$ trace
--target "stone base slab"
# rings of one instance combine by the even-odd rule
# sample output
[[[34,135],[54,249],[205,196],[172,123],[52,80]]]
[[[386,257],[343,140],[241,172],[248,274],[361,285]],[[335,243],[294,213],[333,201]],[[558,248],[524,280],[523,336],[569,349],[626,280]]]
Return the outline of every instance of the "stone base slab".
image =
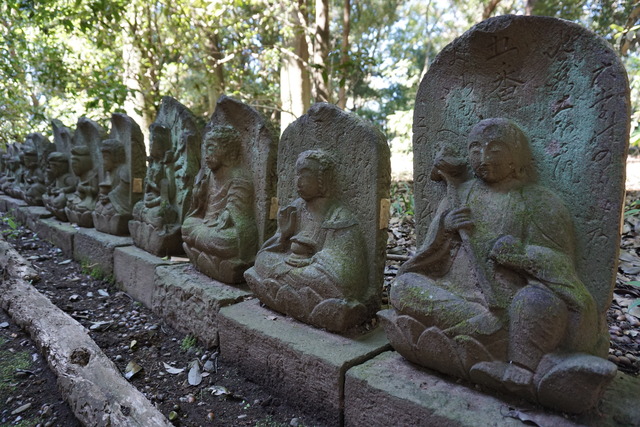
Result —
[[[78,231],[75,227],[68,223],[62,222],[54,218],[50,218],[48,219],[41,219],[35,223],[32,229],[42,239],[47,241],[61,249],[62,253],[67,257],[72,258],[74,253],[74,238]]]
[[[154,283],[156,267],[163,265],[171,264],[171,261],[165,260],[159,257],[153,255],[135,246],[115,247],[113,258],[114,268],[114,277],[116,281],[129,295],[149,308],[152,308],[152,298],[155,288]]]
[[[218,317],[219,327],[221,356],[224,361],[239,366],[248,377],[268,387],[291,402],[314,412],[316,416],[324,417],[329,425],[342,425],[344,408],[344,380],[346,372],[351,368],[390,348],[383,331],[379,328],[359,337],[351,339],[314,328],[260,306],[259,301],[255,299],[222,308]]]
[[[199,272],[190,264],[158,266],[155,271],[155,284],[151,301],[151,309],[165,320],[170,326],[183,333],[194,335],[203,344],[208,347],[213,347],[219,344],[218,332],[219,328],[218,322],[219,312],[222,307],[240,302],[251,295],[247,285],[228,285],[210,278]]]
[[[22,200],[13,198],[7,195],[0,196],[0,209],[5,212],[11,215],[17,219],[18,213],[18,209],[27,206],[27,203]]]
[[[91,268],[99,268],[105,276],[109,276],[113,274],[114,270],[114,252],[117,247],[132,246],[133,242],[131,237],[114,236],[91,229],[80,228],[75,236],[74,241],[74,251],[73,255],[74,259],[81,263],[89,263]]]
[[[16,211],[16,217],[18,221],[27,226],[30,230],[35,230],[37,222],[41,219],[44,219],[53,217],[53,214],[44,207],[40,206],[25,206],[23,207],[19,207]]]
[[[345,387],[345,426],[387,426],[391,425],[440,426],[477,426],[484,425],[507,426],[522,426],[527,419],[537,425],[568,426],[595,426],[640,425],[640,411],[636,402],[640,387],[640,379],[619,374],[605,394],[598,409],[588,413],[566,418],[561,414],[519,401],[504,401],[497,397],[456,382],[410,363],[396,352],[386,352],[347,371]],[[621,379],[625,381],[625,392],[621,392]]]

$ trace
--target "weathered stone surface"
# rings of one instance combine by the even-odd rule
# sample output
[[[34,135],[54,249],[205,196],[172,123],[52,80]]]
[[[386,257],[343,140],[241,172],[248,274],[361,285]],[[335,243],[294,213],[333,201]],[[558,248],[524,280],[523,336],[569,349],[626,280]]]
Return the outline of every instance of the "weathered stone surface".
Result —
[[[304,322],[333,331],[342,332],[371,318],[379,306],[386,245],[386,217],[381,218],[383,200],[388,198],[390,177],[389,150],[384,138],[373,126],[329,104],[316,104],[304,115],[287,128],[279,145],[278,164],[278,197],[281,208],[278,213],[278,229],[275,235],[264,244],[256,259],[256,265],[245,274],[248,284],[263,302],[270,307]]]
[[[430,176],[436,155],[444,147],[465,156],[468,131],[482,118],[505,117],[515,121],[529,137],[538,183],[550,189],[563,200],[573,220],[576,231],[577,271],[596,301],[601,313],[609,306],[615,280],[620,234],[619,220],[623,205],[625,162],[628,144],[630,108],[626,72],[608,43],[577,24],[546,17],[502,16],[478,24],[443,50],[436,59],[423,79],[417,95],[414,117],[414,160],[416,224],[429,224],[446,190],[442,182],[431,181]],[[424,241],[427,226],[416,228],[418,242]]]
[[[33,230],[35,228],[35,224],[41,219],[51,218],[53,214],[43,207],[39,206],[27,206],[18,208],[15,212],[16,219],[21,223]]]
[[[117,247],[129,246],[133,245],[133,240],[127,236],[116,236],[100,232],[93,229],[80,229],[74,238],[74,251],[73,256],[75,260],[82,263],[86,263],[88,268],[98,268],[105,276],[109,276],[113,274],[114,260],[114,252]]]
[[[164,97],[154,123],[150,127],[150,161],[147,171],[143,199],[137,202],[133,210],[133,219],[129,223],[129,231],[136,245],[151,253],[160,256],[175,255],[183,253],[182,245],[181,226],[190,205],[194,180],[200,167],[201,131],[197,118],[184,106],[171,97]]]
[[[640,422],[640,411],[634,403],[640,386],[640,380],[620,373],[607,390],[597,410],[567,419],[562,414],[531,407],[523,402],[503,400],[499,397],[485,394],[466,385],[453,383],[430,371],[421,369],[408,362],[395,352],[386,352],[347,371],[345,386],[345,426],[387,426],[391,425],[440,426],[477,426],[481,425],[520,426],[528,419],[537,425],[570,426],[586,425],[595,426],[636,425]]]
[[[259,246],[271,233],[273,221],[269,216],[269,207],[275,188],[275,157],[277,140],[268,123],[257,111],[245,104],[223,96],[219,99],[216,109],[203,133],[202,166],[196,180],[191,205],[191,209],[182,225],[183,246],[191,262],[202,272],[210,277],[225,283],[243,283],[243,272],[252,265]]]
[[[129,235],[128,223],[132,218],[133,206],[142,198],[143,190],[143,182],[146,172],[146,156],[143,135],[138,125],[129,116],[119,113],[113,113],[111,120],[112,125],[109,139],[103,140],[100,150],[102,167],[99,184],[100,192],[93,214],[93,220],[96,230],[115,235]]]
[[[45,173],[48,155],[54,150],[54,146],[42,135],[38,133],[28,134],[22,147],[24,169],[17,191],[20,197],[30,205],[35,206],[43,206],[42,196],[46,191],[46,184]]]
[[[222,307],[240,302],[251,295],[246,285],[241,285],[232,287],[212,279],[195,270],[193,265],[182,265],[160,266],[156,269],[155,278],[155,284],[151,304],[152,310],[178,331],[196,336],[200,342],[209,347],[219,346],[218,335],[218,313]]]
[[[17,219],[19,215],[19,209],[27,206],[27,203],[20,199],[17,199],[10,196],[4,196],[2,197],[5,207],[4,212],[5,212]]]
[[[154,282],[156,269],[158,266],[171,264],[171,261],[162,259],[134,246],[116,247],[113,254],[114,271],[114,277],[117,284],[121,286],[123,290],[136,300],[142,303],[148,308],[152,308],[152,300],[156,287]]]
[[[7,144],[7,151],[5,161],[7,171],[4,177],[0,178],[0,189],[7,195],[14,198],[20,198],[19,191],[19,184],[22,180],[22,176],[24,172],[24,167],[20,158],[22,151],[22,144],[19,143]]]
[[[46,172],[47,184],[47,189],[45,193],[42,197],[44,206],[56,216],[60,221],[68,221],[65,209],[68,197],[76,190],[78,179],[71,170],[71,150],[73,139],[73,131],[65,126],[58,120],[53,119],[52,122],[52,128],[54,139],[55,151],[50,154],[47,159],[48,163]]]
[[[33,231],[42,239],[49,242],[59,248],[66,257],[72,258],[74,253],[73,245],[74,237],[78,230],[68,223],[64,223],[54,218],[48,219],[41,219],[34,224]]]
[[[576,25],[550,18],[505,16],[480,23],[444,50],[429,70],[419,90],[414,121],[414,141],[418,236],[424,241],[414,257],[402,267],[390,291],[391,309],[380,313],[391,343],[400,354],[420,365],[530,399],[562,411],[583,412],[594,406],[617,368],[605,359],[609,343],[604,312],[610,301],[619,241],[619,221],[623,200],[624,157],[627,147],[628,90],[623,68],[605,42]],[[590,198],[590,209],[598,212],[594,218],[576,203],[595,190],[600,197]],[[594,224],[606,231],[602,236],[588,232]],[[608,285],[606,290],[592,282],[595,276]],[[574,238],[574,222],[579,236]]]
[[[126,381],[115,365],[89,336],[86,329],[76,321],[59,309],[26,281],[36,276],[35,271],[5,241],[0,241],[0,266],[8,273],[8,277],[0,282],[0,305],[12,318],[15,323],[28,332],[39,348],[44,349],[48,364],[58,377],[58,388],[63,397],[68,401],[76,417],[85,425],[110,427],[141,426],[172,426],[162,414],[133,386]]]
[[[221,356],[227,362],[238,365],[251,379],[269,387],[287,400],[324,416],[331,425],[339,425],[342,419],[344,407],[343,392],[345,372],[349,369],[390,348],[380,328],[354,339],[347,338],[320,330],[279,315],[259,305],[256,299],[222,308],[218,316]]]
[[[69,221],[82,227],[93,228],[93,218],[92,214],[97,201],[99,188],[98,186],[101,167],[100,148],[106,132],[100,125],[85,117],[78,118],[71,152],[71,163],[72,171],[78,179],[75,191],[67,200],[65,211]]]

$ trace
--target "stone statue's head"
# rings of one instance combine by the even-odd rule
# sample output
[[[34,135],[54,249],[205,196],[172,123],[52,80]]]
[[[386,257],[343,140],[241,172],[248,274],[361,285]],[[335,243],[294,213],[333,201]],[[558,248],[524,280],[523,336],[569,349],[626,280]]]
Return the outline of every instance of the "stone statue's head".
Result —
[[[322,150],[308,150],[301,153],[298,157],[296,162],[297,186],[298,192],[301,198],[308,201],[318,197],[327,197],[334,185],[335,173],[335,162],[331,156]]]
[[[75,174],[79,176],[92,169],[93,167],[93,162],[90,154],[89,147],[85,145],[78,145],[72,147],[71,152],[71,166],[72,170]]]
[[[172,148],[171,133],[171,128],[159,123],[154,123],[149,127],[150,143],[150,158],[156,161],[162,161],[167,151]]]
[[[23,149],[23,159],[24,163],[27,168],[34,168],[38,166],[38,154],[35,146],[29,145],[25,145]]]
[[[68,172],[69,170],[69,157],[65,153],[59,152],[52,152],[48,157],[47,174],[50,179],[54,179]]]
[[[223,125],[213,127],[206,132],[203,137],[203,141],[205,149],[205,160],[208,167],[213,171],[217,170],[222,166],[230,166],[238,164],[240,160],[242,148],[240,138],[240,134],[233,126]]]
[[[532,157],[527,137],[517,124],[506,118],[489,118],[481,121],[474,126],[469,133],[468,144],[469,162],[476,176],[488,183],[496,183],[511,179],[525,181],[531,178],[532,172]]]
[[[125,159],[125,152],[123,143],[117,139],[107,139],[102,142],[101,151],[103,158],[103,165],[106,170],[110,170],[114,169],[117,164],[124,163]]]

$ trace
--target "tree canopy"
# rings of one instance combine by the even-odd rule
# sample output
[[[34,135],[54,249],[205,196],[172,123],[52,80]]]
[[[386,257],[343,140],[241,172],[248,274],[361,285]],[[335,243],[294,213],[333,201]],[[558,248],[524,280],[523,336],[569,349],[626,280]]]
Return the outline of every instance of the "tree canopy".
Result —
[[[411,121],[414,98],[420,80],[439,51],[474,24],[494,15],[507,13],[549,15],[579,22],[607,39],[622,57],[629,73],[633,104],[633,141],[640,142],[638,127],[640,96],[640,0],[371,0],[366,2],[355,0],[171,0],[6,0],[0,4],[0,94],[1,98],[0,145],[24,140],[25,134],[36,131],[50,133],[50,120],[59,119],[69,126],[83,115],[106,125],[112,112],[127,112],[145,128],[152,122],[162,96],[171,95],[202,117],[210,116],[221,93],[233,96],[255,107],[277,123],[284,126],[314,101],[332,102],[375,122],[396,146],[409,150]]]

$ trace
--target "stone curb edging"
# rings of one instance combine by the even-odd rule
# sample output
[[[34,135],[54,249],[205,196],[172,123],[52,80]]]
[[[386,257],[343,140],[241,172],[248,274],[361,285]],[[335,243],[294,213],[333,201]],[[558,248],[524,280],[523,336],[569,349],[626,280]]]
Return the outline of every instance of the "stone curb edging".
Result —
[[[138,390],[124,379],[117,368],[89,336],[86,329],[76,321],[57,307],[47,298],[38,292],[28,281],[37,279],[37,275],[25,259],[18,254],[6,241],[0,238],[0,265],[3,275],[3,279],[0,285],[0,304],[8,313],[16,324],[28,332],[46,359],[48,364],[57,377],[59,390],[80,422],[89,426],[148,426],[169,427],[173,425]]]

